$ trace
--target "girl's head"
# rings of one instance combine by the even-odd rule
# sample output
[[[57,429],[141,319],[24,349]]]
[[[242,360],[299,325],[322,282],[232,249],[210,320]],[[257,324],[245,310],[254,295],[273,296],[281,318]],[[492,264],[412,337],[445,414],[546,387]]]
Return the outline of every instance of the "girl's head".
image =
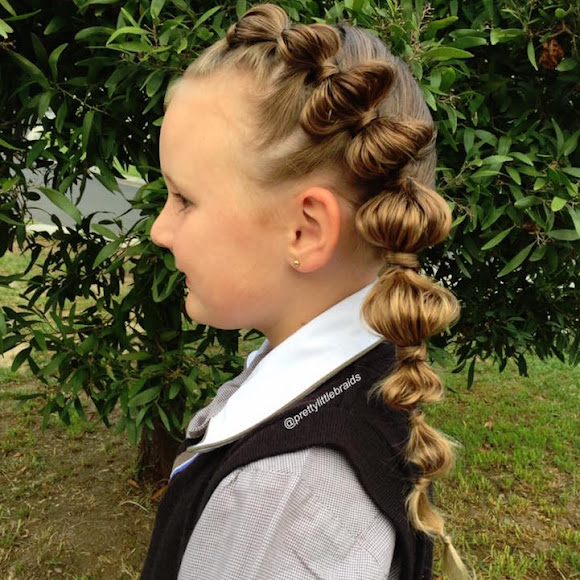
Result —
[[[442,383],[426,363],[425,339],[442,330],[458,316],[458,304],[450,293],[418,273],[417,253],[445,239],[452,221],[447,203],[434,191],[435,127],[420,90],[406,66],[372,33],[346,25],[292,25],[283,9],[269,4],[252,8],[226,34],[199,57],[169,90],[161,138],[161,162],[172,194],[152,230],[153,240],[172,249],[178,267],[188,275],[192,290],[185,303],[193,319],[226,328],[253,327],[282,339],[321,311],[319,294],[331,304],[371,282],[382,269],[381,275],[362,309],[368,324],[398,348],[398,367],[378,388],[387,404],[410,411],[411,436],[406,455],[423,473],[407,500],[410,519],[415,528],[443,538],[443,521],[428,500],[430,480],[451,468],[451,447],[441,435],[427,425],[418,405],[441,398]]]

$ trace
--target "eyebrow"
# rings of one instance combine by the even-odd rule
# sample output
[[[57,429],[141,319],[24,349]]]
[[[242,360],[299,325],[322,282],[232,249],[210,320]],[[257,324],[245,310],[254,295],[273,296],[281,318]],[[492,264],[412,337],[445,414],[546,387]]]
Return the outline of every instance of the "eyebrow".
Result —
[[[162,172],[162,176],[165,181],[177,189],[179,189],[179,188],[175,180],[170,176]]]

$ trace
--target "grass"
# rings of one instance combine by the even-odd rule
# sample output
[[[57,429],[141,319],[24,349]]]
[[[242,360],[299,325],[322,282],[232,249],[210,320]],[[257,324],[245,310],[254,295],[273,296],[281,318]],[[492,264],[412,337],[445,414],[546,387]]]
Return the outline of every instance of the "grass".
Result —
[[[8,252],[0,258],[0,275],[11,275],[24,272],[29,262],[28,256],[17,250],[13,252]],[[27,287],[25,282],[15,281],[8,286],[0,285],[0,304],[14,306],[20,301],[19,294]]]
[[[466,376],[446,374],[446,383],[460,393],[448,395],[445,403],[430,411],[431,421],[460,444],[455,472],[438,489],[439,502],[447,516],[448,526],[457,546],[482,579],[580,579],[580,368],[572,368],[556,360],[545,362],[531,360],[528,377],[520,377],[515,366],[510,366],[500,375],[491,364],[481,363],[472,392],[462,390]]]

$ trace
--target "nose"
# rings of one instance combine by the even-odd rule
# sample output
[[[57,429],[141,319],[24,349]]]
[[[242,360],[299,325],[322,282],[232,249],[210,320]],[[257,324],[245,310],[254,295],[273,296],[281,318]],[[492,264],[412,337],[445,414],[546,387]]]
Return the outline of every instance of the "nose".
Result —
[[[172,248],[173,229],[170,225],[168,217],[168,213],[166,210],[166,205],[155,220],[151,228],[151,240],[157,245],[171,250]]]

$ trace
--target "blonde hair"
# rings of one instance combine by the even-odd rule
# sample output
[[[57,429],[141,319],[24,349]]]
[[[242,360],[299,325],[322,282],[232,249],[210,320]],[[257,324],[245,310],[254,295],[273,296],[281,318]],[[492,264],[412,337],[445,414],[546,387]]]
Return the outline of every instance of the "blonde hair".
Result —
[[[319,169],[335,170],[355,199],[356,227],[360,235],[388,263],[363,305],[363,315],[370,326],[398,348],[396,369],[376,389],[387,404],[409,412],[410,436],[406,451],[408,460],[418,467],[421,474],[407,499],[407,515],[415,529],[444,541],[444,569],[453,580],[471,577],[445,534],[443,518],[430,501],[428,493],[432,480],[450,471],[454,458],[449,440],[427,424],[421,405],[439,400],[444,392],[441,380],[427,363],[426,339],[442,331],[460,315],[457,299],[447,290],[418,272],[417,253],[446,239],[451,225],[451,212],[442,197],[433,190],[436,159],[434,124],[418,85],[403,62],[392,55],[385,45],[368,31],[347,25],[292,24],[283,9],[269,4],[255,6],[227,30],[227,36],[210,47],[189,66],[181,79],[204,76],[225,69],[249,71],[253,76],[256,131],[256,149],[261,152],[260,180],[273,183],[298,177]]]

